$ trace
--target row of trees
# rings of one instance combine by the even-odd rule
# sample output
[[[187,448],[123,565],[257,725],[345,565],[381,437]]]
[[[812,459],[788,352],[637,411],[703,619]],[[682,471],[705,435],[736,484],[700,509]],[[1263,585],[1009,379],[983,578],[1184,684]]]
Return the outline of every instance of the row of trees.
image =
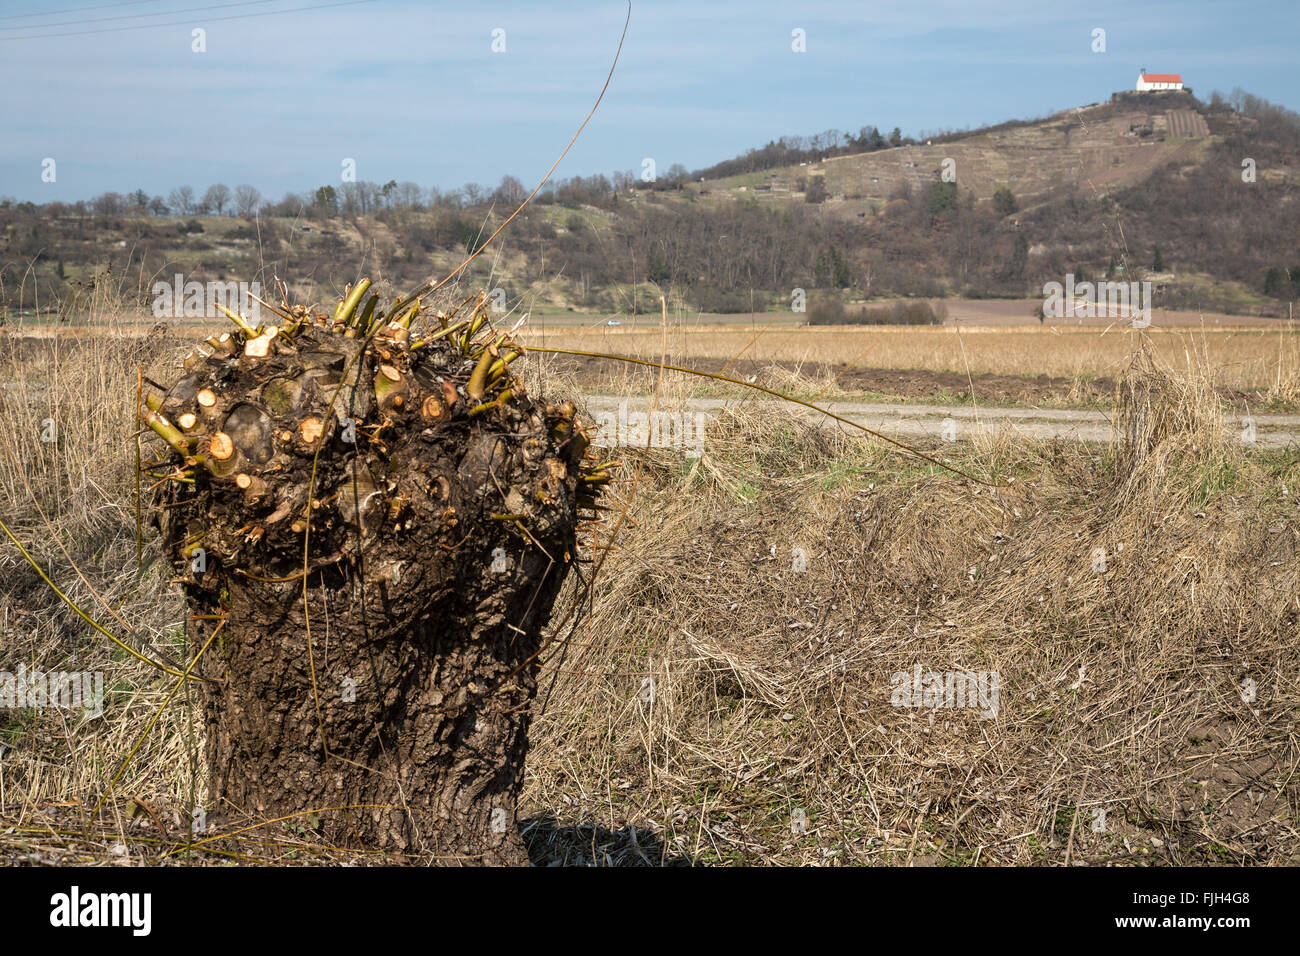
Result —
[[[262,195],[255,187],[246,184],[237,186],[233,191],[224,184],[214,184],[207,189],[201,199],[197,198],[193,189],[187,185],[178,187],[169,193],[168,202],[171,212],[176,215],[206,214],[211,213],[219,216],[227,214],[251,215],[259,211],[263,203]]]
[[[1209,104],[1211,113],[1229,111],[1256,121],[1260,138],[1284,148],[1293,150],[1300,147],[1300,114],[1237,88],[1226,96],[1217,91],[1212,92]]]
[[[85,219],[93,216],[102,219],[126,217],[213,215],[251,215],[262,211],[266,205],[260,192],[254,186],[243,184],[231,189],[223,184],[215,184],[207,189],[201,198],[189,185],[174,188],[165,198],[160,195],[151,196],[141,188],[129,193],[105,192],[88,201],[82,200],[70,203],[56,201],[39,206],[30,202],[20,202],[11,198],[0,198],[0,210],[14,210],[27,214],[35,214],[39,209],[44,216],[56,219],[71,217]]]
[[[322,186],[309,193],[287,193],[279,202],[267,201],[256,187],[245,184],[232,188],[216,183],[200,193],[188,185],[178,186],[165,197],[140,190],[130,193],[106,192],[87,201],[47,203],[39,207],[47,216],[89,218],[215,215],[250,215],[328,218],[352,218],[384,212],[418,212],[442,209],[464,210],[490,204],[512,210],[520,206],[531,190],[516,176],[505,175],[494,189],[472,182],[453,190],[425,187],[410,181],[378,183],[366,181],[354,181]],[[593,205],[608,209],[617,204],[617,192],[656,185],[642,181],[632,169],[607,175],[583,176],[549,182],[533,201],[541,205],[554,203],[569,206]],[[15,209],[34,214],[37,204],[0,197],[0,210]],[[686,181],[687,172],[679,163],[669,168],[668,186]]]
[[[900,146],[916,144],[917,140],[902,136],[900,128],[895,127],[886,138],[876,126],[864,126],[855,134],[832,129],[810,136],[788,136],[772,141],[762,147],[749,150],[742,155],[705,168],[690,175],[695,178],[714,179],[805,163],[818,162],[834,156],[876,151]]]

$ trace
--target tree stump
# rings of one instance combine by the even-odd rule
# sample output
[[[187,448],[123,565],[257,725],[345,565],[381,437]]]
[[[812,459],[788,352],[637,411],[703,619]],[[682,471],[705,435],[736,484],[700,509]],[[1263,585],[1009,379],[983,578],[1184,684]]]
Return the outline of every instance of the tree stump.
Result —
[[[549,405],[529,398],[508,366],[523,348],[478,336],[488,325],[482,298],[471,320],[441,323],[420,342],[410,327],[419,307],[386,320],[363,279],[331,317],[296,306],[283,313],[284,324],[255,327],[235,314],[237,333],[213,338],[186,359],[186,374],[149,405],[146,421],[168,442],[175,471],[161,484],[159,527],[191,612],[187,633],[194,652],[210,641],[194,672],[202,678],[211,818],[247,822],[296,815],[288,822],[316,829],[331,843],[379,848],[443,864],[527,863],[515,818],[542,630],[573,557],[579,507],[592,507],[601,476],[584,476],[588,442],[570,402]]]

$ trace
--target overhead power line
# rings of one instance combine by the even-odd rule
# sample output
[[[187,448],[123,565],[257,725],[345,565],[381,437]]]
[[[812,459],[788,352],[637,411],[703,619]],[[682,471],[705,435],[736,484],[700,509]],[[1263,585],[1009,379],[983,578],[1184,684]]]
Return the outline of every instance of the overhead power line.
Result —
[[[161,0],[126,0],[122,2],[59,10],[20,14],[13,14],[0,16],[0,20],[27,19],[61,15],[67,13],[78,13],[96,10],[141,5],[145,3],[157,3]],[[167,11],[159,11],[160,16]],[[33,25],[33,28],[40,25]]]
[[[10,41],[92,35],[175,26],[192,26],[196,24],[194,16],[182,20],[126,26],[54,33],[41,33],[22,36],[14,35],[0,35],[0,43]],[[203,24],[318,10],[373,3],[377,0],[344,0],[340,2],[321,4],[271,11],[202,18]],[[27,29],[40,29],[42,25],[36,25]],[[55,24],[45,24],[45,28],[56,26]]]
[[[44,29],[68,26],[80,26],[86,24],[125,20],[142,19],[161,16],[170,16],[243,6],[260,5],[277,2],[277,0],[240,0],[236,2],[188,8],[177,10],[157,11],[149,13],[112,16],[45,24],[32,25],[0,26],[0,30],[23,30]]]

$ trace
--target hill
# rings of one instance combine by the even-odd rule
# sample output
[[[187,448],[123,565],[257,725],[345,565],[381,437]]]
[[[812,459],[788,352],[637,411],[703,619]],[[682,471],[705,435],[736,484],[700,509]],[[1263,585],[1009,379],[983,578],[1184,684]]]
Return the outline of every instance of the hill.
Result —
[[[906,296],[1031,297],[1064,278],[1155,279],[1158,306],[1281,316],[1300,292],[1300,216],[1300,116],[1245,94],[1201,104],[1190,93],[1126,94],[1048,117],[870,151],[826,150],[821,159],[758,169],[780,149],[721,163],[717,168],[750,170],[713,179],[683,173],[645,184],[629,176],[576,178],[550,186],[526,209],[471,276],[532,309],[626,312],[655,308],[660,289],[683,311],[790,310],[798,288],[824,300]],[[477,187],[424,200],[420,187],[355,183],[265,205],[258,217],[150,215],[165,203],[114,194],[74,205],[0,202],[0,316],[39,309],[73,315],[106,289],[146,307],[154,277],[258,280],[270,288],[275,276],[296,278],[299,296],[329,295],[360,272],[381,273],[385,281],[406,286],[453,267],[515,208],[525,192],[509,178],[494,193]]]
[[[1198,161],[1211,141],[1209,126],[1192,97],[1170,94],[1076,108],[1033,124],[973,133],[928,145],[921,143],[828,158],[819,162],[735,176],[686,187],[695,192],[725,189],[803,200],[808,182],[821,177],[829,194],[828,206],[852,213],[867,211],[907,191],[920,191],[942,178],[947,160],[955,182],[981,199],[990,199],[999,187],[1010,187],[1022,202],[1047,199],[1065,183],[1091,184],[1100,191],[1136,184],[1167,163]]]

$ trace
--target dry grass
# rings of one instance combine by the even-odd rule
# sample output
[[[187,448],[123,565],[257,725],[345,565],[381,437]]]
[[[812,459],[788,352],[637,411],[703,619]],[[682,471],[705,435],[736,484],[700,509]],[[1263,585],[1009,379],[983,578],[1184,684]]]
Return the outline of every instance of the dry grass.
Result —
[[[1160,361],[1177,373],[1192,373],[1202,365],[1215,368],[1217,384],[1229,388],[1262,391],[1278,402],[1300,402],[1300,341],[1294,328],[1161,328],[1158,323],[1140,333],[1122,325],[1110,328],[906,327],[763,327],[762,316],[756,327],[677,327],[669,331],[669,361],[686,357],[730,359],[742,353],[746,359],[813,365],[822,364],[894,369],[920,369],[961,373],[1059,377],[1076,382],[1121,376],[1138,341],[1146,341]],[[646,358],[659,358],[661,331],[653,325],[643,328],[547,329],[544,344],[550,346],[619,353]],[[543,344],[541,335],[536,333],[526,343]]]
[[[665,451],[641,456],[648,470],[631,513],[638,522],[602,568],[593,609],[563,660],[552,658],[556,684],[533,738],[530,803],[612,831],[637,822],[662,841],[668,859],[790,863],[1295,862],[1297,809],[1294,742],[1297,521],[1281,485],[1295,481],[1295,462],[1249,460],[1211,429],[1213,411],[1171,408],[1185,393],[1155,388],[1135,436],[1146,451],[1129,471],[1114,471],[1127,452],[1110,455],[1054,444],[1034,447],[1002,440],[963,450],[962,464],[1014,483],[1000,490],[967,486],[844,437],[739,409],[709,439],[704,459],[688,469]],[[992,720],[970,709],[915,709],[891,706],[891,674],[923,671],[997,671],[1002,705]],[[1145,360],[1132,377],[1178,382]],[[793,570],[792,549],[806,550],[807,571]],[[807,834],[792,833],[792,814],[807,814]],[[654,703],[643,700],[646,677],[655,679]],[[1098,547],[1108,554],[1105,571],[1093,571]],[[1096,810],[1106,810],[1104,832],[1093,832]],[[1256,700],[1242,699],[1246,679],[1255,681]]]
[[[168,345],[108,331],[91,337],[34,342],[0,335],[0,501],[0,515],[69,597],[137,649],[151,656],[184,657],[183,601],[167,584],[165,567],[153,549],[146,549],[144,570],[137,567],[134,498],[134,453],[136,362],[143,362],[147,372]],[[95,800],[169,689],[170,684],[93,631],[44,586],[8,540],[0,551],[0,670],[104,671],[105,717],[89,719],[80,711],[0,710],[0,814],[20,827],[43,809]],[[121,786],[121,795],[150,794],[149,799],[180,807],[187,802],[192,767],[187,755],[186,711],[178,706],[168,710],[137,755]],[[82,582],[71,569],[74,563],[86,576]],[[121,800],[108,806],[122,811]]]
[[[1110,449],[999,437],[929,449],[1000,487],[981,487],[860,439],[740,402],[710,431],[698,461],[665,449],[624,454],[631,519],[599,568],[588,601],[576,577],[560,607],[582,605],[546,652],[522,815],[538,863],[1297,863],[1296,635],[1300,526],[1291,497],[1300,481],[1295,454],[1265,455],[1221,439],[1211,354],[1192,377],[1144,353],[1115,368],[1127,441]],[[185,843],[191,807],[205,801],[186,701],[179,697],[165,712],[96,821],[87,816],[172,683],[115,649],[58,602],[9,544],[0,550],[0,668],[104,669],[108,694],[103,718],[62,711],[0,711],[0,854],[12,860],[149,862]],[[96,590],[140,635],[136,646],[181,657],[181,602],[146,536],[144,573],[136,573],[132,482],[135,378],[131,350],[109,333],[33,353],[13,337],[0,338],[0,431],[0,514],[69,594],[102,621],[112,621],[57,548],[61,541]],[[890,675],[922,670],[998,673],[999,709],[893,707]],[[368,861],[371,855],[317,846],[299,821],[281,821],[208,846],[199,861]],[[841,331],[927,347],[951,332]],[[662,400],[668,409],[693,386],[672,381]],[[59,422],[59,443],[40,442],[41,420]],[[552,378],[537,386],[557,395],[567,383]],[[172,359],[170,346],[154,343],[149,354]],[[849,358],[853,343],[821,344]],[[806,554],[806,571],[794,570],[794,548]]]

